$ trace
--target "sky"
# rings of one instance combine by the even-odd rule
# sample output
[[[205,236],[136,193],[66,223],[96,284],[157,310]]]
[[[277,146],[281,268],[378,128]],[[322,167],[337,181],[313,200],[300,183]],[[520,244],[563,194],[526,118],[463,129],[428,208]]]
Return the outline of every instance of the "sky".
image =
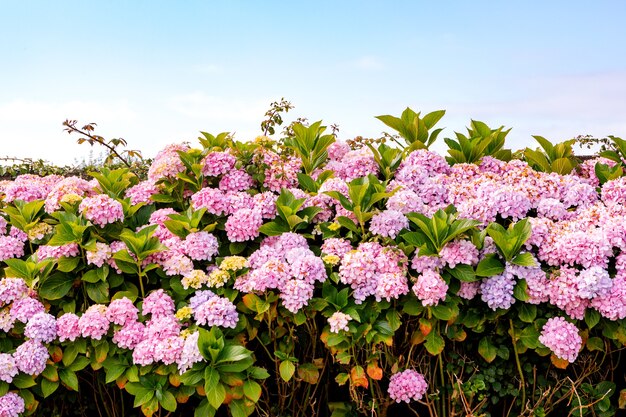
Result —
[[[270,103],[284,97],[296,107],[287,114],[287,121],[300,117],[339,125],[339,138],[376,137],[389,128],[373,117],[382,114],[399,115],[406,106],[424,113],[440,109],[448,111],[438,126],[446,128],[440,138],[463,132],[473,118],[494,127],[512,127],[506,146],[515,149],[537,145],[530,135],[541,135],[556,143],[581,134],[626,136],[626,2],[622,1],[412,1],[318,1],[314,2],[232,1],[16,1],[0,0],[0,157],[41,158],[59,164],[73,164],[89,157],[89,145],[76,145],[76,138],[63,131],[62,121],[75,118],[80,125],[96,121],[98,133],[107,138],[121,137],[149,158],[169,143],[195,142],[200,132],[235,132],[236,139],[249,140],[261,134],[260,124]],[[446,152],[441,138],[434,149]]]

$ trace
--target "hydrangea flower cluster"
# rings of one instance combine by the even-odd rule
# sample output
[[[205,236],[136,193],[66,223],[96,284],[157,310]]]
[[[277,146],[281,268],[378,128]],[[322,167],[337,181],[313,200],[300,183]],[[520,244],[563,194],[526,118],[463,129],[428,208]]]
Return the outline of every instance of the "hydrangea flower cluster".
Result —
[[[328,318],[328,322],[330,326],[330,332],[334,333],[338,333],[343,330],[348,332],[349,328],[348,324],[351,319],[350,315],[340,312],[335,312],[332,316]]]
[[[548,348],[559,358],[567,361],[571,363],[575,361],[582,346],[582,339],[575,325],[566,321],[563,317],[554,317],[549,319],[543,327],[539,337],[539,341]]]
[[[438,305],[440,301],[444,301],[447,295],[448,285],[436,271],[429,269],[427,269],[418,277],[412,289],[412,290],[424,306],[433,306]]]
[[[388,393],[391,399],[397,402],[397,403],[404,402],[408,403],[412,401],[417,401],[423,398],[428,389],[428,384],[423,375],[411,369],[408,369],[401,372],[396,373],[392,375],[389,382]]]
[[[105,194],[99,194],[95,196],[83,199],[79,206],[79,211],[83,214],[85,218],[89,220],[96,225],[103,227],[108,224],[123,220],[124,217],[122,204]]]
[[[309,249],[307,241],[300,235],[293,233],[286,233],[279,236],[267,238],[263,241],[261,247],[250,256],[249,261],[250,271],[236,279],[235,288],[245,292],[261,292],[271,289],[278,289],[285,308],[294,313],[304,307],[312,297],[315,282],[322,282],[326,280],[327,276],[324,262]],[[219,267],[224,270],[224,262]]]
[[[408,219],[402,212],[394,210],[385,210],[373,216],[370,225],[370,231],[375,234],[385,237],[395,238],[402,229],[407,229],[409,225]]]
[[[25,403],[23,399],[17,394],[13,392],[9,392],[4,395],[0,397],[0,416],[5,417],[17,417],[25,411]]]
[[[408,293],[407,268],[408,261],[403,252],[394,247],[384,247],[377,242],[361,243],[356,250],[346,253],[343,257],[339,270],[340,279],[342,283],[349,285],[354,290],[353,296],[357,304],[362,303],[368,296],[375,295],[377,301],[384,299],[396,299],[400,296]]]

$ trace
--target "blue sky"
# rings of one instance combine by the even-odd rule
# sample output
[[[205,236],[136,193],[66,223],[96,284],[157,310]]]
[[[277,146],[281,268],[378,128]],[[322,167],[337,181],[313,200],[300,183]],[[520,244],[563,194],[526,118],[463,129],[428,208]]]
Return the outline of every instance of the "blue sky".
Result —
[[[372,116],[383,114],[399,114],[405,106],[426,112],[446,108],[444,137],[463,130],[472,117],[492,125],[513,127],[508,145],[513,148],[535,146],[530,135],[540,134],[558,142],[579,134],[626,136],[626,1],[425,2],[323,1],[311,2],[239,1],[101,1],[36,1],[12,2],[0,0],[0,46],[2,87],[0,91],[0,155],[43,158],[59,163],[70,163],[87,155],[88,147],[75,145],[73,138],[62,132],[61,122],[67,118],[99,123],[99,133],[106,137],[122,137],[149,157],[169,142],[194,141],[200,130],[212,132],[234,131],[239,139],[253,138],[260,133],[259,124],[270,102],[285,97],[297,107],[288,115],[339,124],[341,138],[379,135],[386,127]]]

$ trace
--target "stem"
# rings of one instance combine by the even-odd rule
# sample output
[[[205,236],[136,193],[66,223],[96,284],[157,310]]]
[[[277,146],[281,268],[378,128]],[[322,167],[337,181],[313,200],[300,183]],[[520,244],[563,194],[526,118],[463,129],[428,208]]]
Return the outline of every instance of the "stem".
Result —
[[[520,378],[521,383],[522,399],[521,412],[523,413],[525,409],[526,405],[526,400],[525,381],[521,365],[519,358],[518,350],[516,345],[515,330],[512,319],[510,319],[511,337],[512,337],[514,354],[517,367]]]
[[[127,167],[131,167],[130,163],[119,154],[115,148],[104,141],[104,138],[96,135],[93,135],[87,132],[77,128],[71,122],[67,121],[62,124],[65,126],[68,133],[75,132],[85,136],[94,141],[107,148],[113,154],[123,162]]]
[[[140,289],[141,294],[142,298],[145,298],[145,294],[143,282],[143,275],[144,275],[141,268],[141,263],[137,262],[138,278]]]

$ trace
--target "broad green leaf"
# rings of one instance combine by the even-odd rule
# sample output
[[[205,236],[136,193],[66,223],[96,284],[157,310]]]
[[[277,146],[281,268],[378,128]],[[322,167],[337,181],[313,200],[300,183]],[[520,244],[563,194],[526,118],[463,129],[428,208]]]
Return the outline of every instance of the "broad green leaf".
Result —
[[[51,275],[42,282],[39,283],[39,287],[38,289],[39,295],[42,299],[53,300],[57,300],[62,298],[68,294],[74,283],[74,279],[72,275],[60,272]]]
[[[500,274],[504,271],[504,266],[496,254],[492,253],[493,254],[487,254],[478,264],[475,271],[477,276],[484,277],[488,277]]]
[[[486,362],[491,363],[495,359],[497,352],[497,347],[493,345],[489,337],[483,337],[479,342],[478,352],[483,358]]]
[[[291,361],[285,360],[287,361],[282,361],[279,367],[279,372],[281,377],[285,382],[289,382],[293,376],[293,375],[295,371],[295,366]]]

